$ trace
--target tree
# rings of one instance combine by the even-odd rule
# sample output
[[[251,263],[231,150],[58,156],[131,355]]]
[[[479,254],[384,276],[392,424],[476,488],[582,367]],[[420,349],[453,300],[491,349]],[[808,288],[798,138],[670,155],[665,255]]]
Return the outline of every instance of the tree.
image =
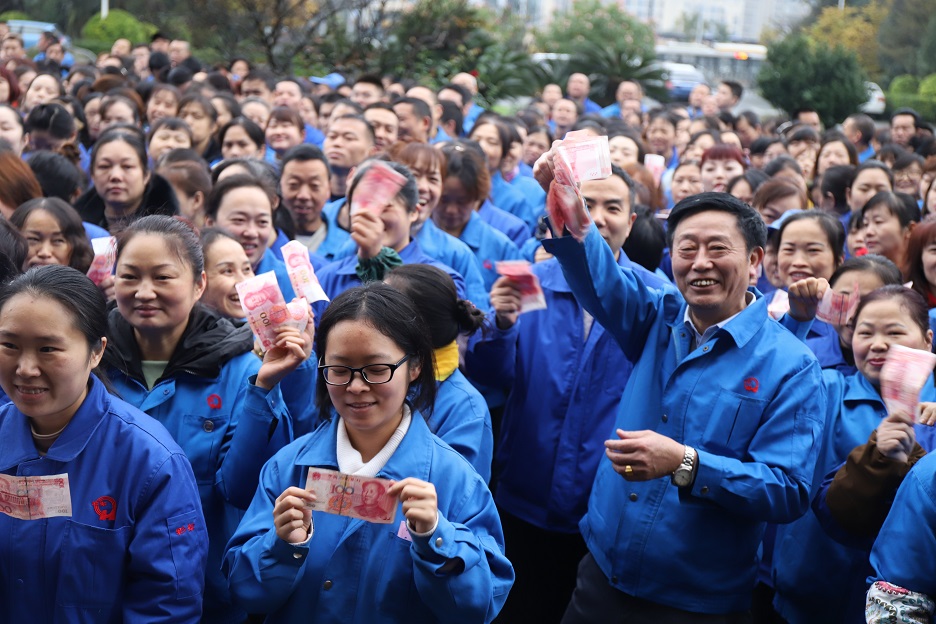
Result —
[[[140,21],[130,13],[121,9],[114,9],[109,11],[107,18],[103,21],[98,14],[88,20],[82,30],[82,35],[85,39],[89,39],[109,44],[119,38],[126,38],[136,42],[149,40],[152,35],[158,30],[156,26]]]
[[[556,66],[550,81],[564,83],[570,73],[579,72],[589,75],[592,83],[592,97],[600,103],[606,104],[614,101],[614,94],[619,82],[626,79],[641,80],[648,93],[659,97],[665,92],[662,86],[662,71],[652,66],[655,56],[654,30],[613,4],[605,4],[597,0],[575,0],[570,9],[556,16],[547,29],[534,35],[539,51],[569,55],[569,61]]]
[[[889,0],[873,0],[864,6],[849,5],[842,11],[837,7],[828,7],[822,10],[813,24],[806,31],[807,36],[814,41],[833,47],[839,45],[855,53],[861,66],[874,80],[882,79],[882,73],[879,57],[878,35],[881,25],[889,12]]]
[[[933,9],[933,0],[893,0],[889,13],[881,24],[878,40],[880,61],[888,77],[906,73],[921,76],[926,72],[920,69],[918,52],[922,47],[924,36],[929,31],[926,27],[930,20]]]
[[[818,111],[824,124],[829,128],[857,110],[867,99],[866,74],[860,66],[854,53],[840,46],[830,47],[826,44],[813,42],[804,35],[793,35],[769,47],[766,62],[758,77],[758,83],[764,97],[779,108],[790,111],[800,106],[810,106]]]
[[[924,32],[923,39],[917,52],[917,66],[920,74],[927,74],[936,72],[936,15],[930,17],[928,23]]]

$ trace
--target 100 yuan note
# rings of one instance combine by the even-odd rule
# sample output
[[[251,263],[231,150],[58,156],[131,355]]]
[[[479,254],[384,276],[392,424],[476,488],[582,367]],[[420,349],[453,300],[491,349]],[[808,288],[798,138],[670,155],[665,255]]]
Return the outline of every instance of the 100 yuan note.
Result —
[[[50,476],[24,477],[0,475],[0,512],[18,519],[31,520],[54,517],[71,517],[72,511],[68,474]]]
[[[309,506],[312,510],[359,519],[374,523],[389,524],[394,522],[397,505],[397,498],[386,494],[392,484],[391,480],[372,477],[365,477],[346,474],[332,470],[314,467],[309,467],[305,489],[315,494],[317,501]]]

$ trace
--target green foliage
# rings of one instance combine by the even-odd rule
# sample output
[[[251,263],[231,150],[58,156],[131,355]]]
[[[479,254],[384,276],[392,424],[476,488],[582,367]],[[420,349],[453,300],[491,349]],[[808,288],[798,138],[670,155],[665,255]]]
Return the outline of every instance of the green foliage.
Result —
[[[928,70],[920,67],[919,51],[930,48],[929,44],[924,44],[925,37],[936,35],[936,31],[923,26],[930,23],[933,10],[933,0],[893,0],[889,13],[881,25],[878,37],[881,65],[888,76],[903,74],[923,75]]]
[[[614,101],[614,94],[619,82],[626,79],[636,79],[644,83],[649,94],[659,97],[662,93],[662,72],[652,67],[655,56],[654,33],[652,29],[612,3],[606,4],[598,0],[575,0],[569,10],[556,16],[547,29],[534,35],[539,51],[569,55],[569,62],[556,64],[548,81],[563,84],[571,73],[580,72],[590,76],[592,84],[591,97],[603,105]]]
[[[96,15],[87,21],[82,30],[82,37],[87,39],[101,41],[108,41],[112,42],[119,38],[126,38],[132,41],[147,41],[158,29],[155,25],[139,21],[136,17],[126,11],[119,9],[112,9],[105,20],[101,20],[100,15]]]
[[[921,43],[917,52],[917,69],[920,74],[924,74],[936,72],[936,15],[930,16],[930,18],[924,31]]]
[[[922,96],[918,94],[888,93],[888,108],[895,109],[905,107],[913,108],[926,120],[931,122],[936,121],[936,99]]]
[[[916,94],[919,89],[919,80],[917,77],[907,74],[902,74],[894,78],[890,84],[889,89],[889,94]]]
[[[927,98],[936,100],[936,74],[930,74],[920,81],[918,91],[918,95]]]
[[[768,47],[767,60],[758,77],[758,83],[765,98],[779,108],[790,111],[800,106],[811,106],[818,111],[824,124],[829,127],[845,118],[867,100],[866,75],[858,63],[854,53],[837,46],[832,48],[824,44],[815,44],[803,35],[794,35]]]
[[[0,13],[0,21],[17,20],[30,20],[32,19],[29,15],[22,11],[11,10]]]

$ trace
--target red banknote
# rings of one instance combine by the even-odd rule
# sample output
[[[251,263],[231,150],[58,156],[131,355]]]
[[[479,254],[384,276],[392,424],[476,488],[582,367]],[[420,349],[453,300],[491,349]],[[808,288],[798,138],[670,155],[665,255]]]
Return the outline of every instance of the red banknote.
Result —
[[[531,264],[523,259],[514,261],[500,261],[496,263],[496,270],[499,275],[506,277],[517,286],[521,293],[521,313],[547,308],[545,296],[538,278],[531,270]]]
[[[324,291],[316,275],[310,259],[308,249],[301,243],[297,241],[292,241],[282,246],[281,250],[290,280],[297,295],[304,298],[311,303],[318,301],[329,301],[328,297]]]
[[[94,257],[87,274],[90,279],[97,285],[100,285],[104,280],[112,275],[114,266],[116,261],[116,237],[99,237],[91,240]]]
[[[284,324],[289,324],[302,332],[307,325],[309,314],[309,305],[305,298],[300,297],[287,304],[277,283],[275,273],[270,271],[248,279],[236,285],[241,304],[253,333],[260,342],[264,351],[270,350],[276,342],[275,328]]]
[[[611,173],[611,162],[607,136],[598,137],[582,131],[567,133],[565,139],[557,146],[554,160],[555,178],[551,183],[547,199],[547,209],[555,233],[561,236],[564,228],[578,240],[583,240],[591,224],[591,220],[580,191],[581,182],[607,178]]]
[[[23,477],[0,475],[0,512],[22,520],[33,520],[54,517],[71,517],[72,509],[68,473],[49,476]]]
[[[345,474],[337,471],[314,467],[309,467],[305,489],[315,494],[317,501],[309,506],[312,510],[359,519],[380,524],[389,524],[394,522],[398,500],[386,493],[392,484],[392,480]]]
[[[860,301],[859,283],[855,280],[851,293],[847,294],[834,292],[831,288],[827,289],[817,308],[816,317],[821,320],[837,327],[846,325],[854,315]]]
[[[370,211],[379,217],[385,208],[399,192],[406,181],[406,177],[394,170],[383,162],[375,161],[365,172],[358,182],[354,191],[350,214],[353,215],[362,210]]]
[[[920,393],[926,381],[936,365],[936,355],[927,351],[913,349],[899,345],[891,345],[888,349],[887,357],[881,371],[881,391],[888,413],[903,412],[915,419]]]

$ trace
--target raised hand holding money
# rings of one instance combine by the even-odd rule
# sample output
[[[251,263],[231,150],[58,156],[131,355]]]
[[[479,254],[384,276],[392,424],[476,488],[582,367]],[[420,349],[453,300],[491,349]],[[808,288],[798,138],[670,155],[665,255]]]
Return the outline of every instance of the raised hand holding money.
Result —
[[[496,269],[498,274],[507,278],[519,289],[521,297],[519,313],[547,308],[544,294],[538,278],[532,271],[530,262],[523,260],[515,261],[500,261],[496,263]]]
[[[328,297],[321,286],[311,262],[308,250],[300,241],[290,241],[281,248],[289,277],[296,293],[311,303],[318,301],[329,301]]]
[[[571,132],[561,141],[555,143],[550,156],[545,156],[546,160],[539,168],[536,176],[542,185],[548,168],[552,173],[552,179],[548,187],[547,208],[554,234],[560,237],[565,229],[578,240],[582,241],[592,223],[580,191],[581,182],[607,178],[611,173],[610,154],[607,137],[597,137],[585,132]]]
[[[900,412],[912,417],[916,415],[920,393],[924,384],[936,365],[936,355],[926,351],[909,348],[901,345],[892,345],[888,348],[887,357],[881,371],[881,394],[889,414]]]

